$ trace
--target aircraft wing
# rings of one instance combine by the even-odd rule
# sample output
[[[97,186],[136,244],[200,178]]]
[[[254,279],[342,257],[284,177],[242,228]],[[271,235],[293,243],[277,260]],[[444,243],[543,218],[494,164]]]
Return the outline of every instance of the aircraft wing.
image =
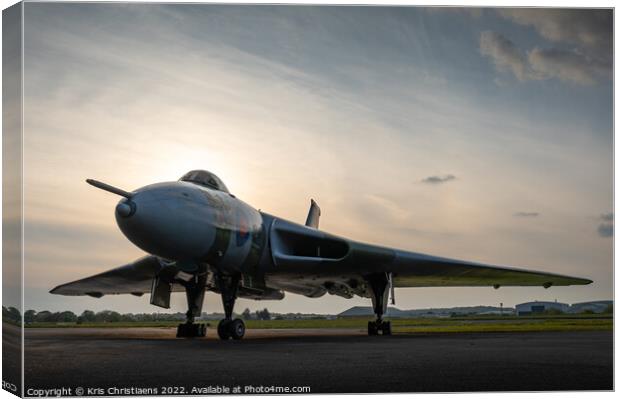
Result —
[[[394,274],[393,282],[395,287],[422,287],[445,286],[542,286],[546,288],[553,286],[581,285],[590,284],[591,280],[541,271],[537,271],[501,266],[489,265],[445,258],[410,252],[395,250],[393,263],[390,271]]]
[[[174,267],[163,266],[156,256],[145,256],[131,263],[92,276],[57,286],[49,292],[53,294],[72,296],[82,296],[86,295],[98,298],[106,295],[129,294],[140,295],[151,292],[154,277],[164,274],[169,276],[177,271]],[[258,293],[246,287],[239,287],[238,297],[252,299],[282,299],[283,293],[272,290]],[[185,290],[181,284],[172,283],[171,292],[180,292]],[[212,290],[212,286],[207,286],[207,290]]]
[[[85,295],[96,297],[112,294],[141,294],[150,292],[153,278],[161,271],[162,266],[156,257],[152,256],[145,256],[131,263],[110,270],[99,274],[58,286],[49,292],[54,294],[74,296]]]
[[[534,271],[445,258],[356,242],[283,220],[275,220],[271,228],[271,240],[274,262],[279,273],[287,272],[320,276],[362,276],[382,272],[392,273],[394,287],[484,286],[561,286],[590,284],[592,280],[541,271]]]

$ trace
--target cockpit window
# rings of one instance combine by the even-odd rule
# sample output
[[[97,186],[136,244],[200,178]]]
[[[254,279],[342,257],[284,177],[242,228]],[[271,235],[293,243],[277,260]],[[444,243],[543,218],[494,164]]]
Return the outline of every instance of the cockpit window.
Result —
[[[180,181],[190,182],[204,186],[213,189],[221,191],[228,193],[229,192],[227,188],[221,180],[215,175],[207,171],[201,170],[194,170],[187,173],[180,178]]]

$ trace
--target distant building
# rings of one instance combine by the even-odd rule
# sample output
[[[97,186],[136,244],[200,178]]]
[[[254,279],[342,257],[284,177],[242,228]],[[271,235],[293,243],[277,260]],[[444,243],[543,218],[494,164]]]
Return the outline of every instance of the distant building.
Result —
[[[480,305],[478,306],[443,308],[413,309],[407,310],[403,310],[393,307],[388,307],[387,312],[385,316],[391,318],[435,318],[477,315],[490,315],[494,314],[499,315],[501,314],[506,315],[514,314],[514,308],[498,307]],[[374,313],[372,307],[355,306],[337,315],[337,317],[374,317]]]
[[[520,316],[523,315],[539,314],[547,311],[554,310],[562,312],[569,312],[570,308],[568,304],[556,302],[535,301],[516,305],[515,308],[516,314]]]
[[[569,311],[572,313],[581,313],[585,312],[590,311],[594,313],[603,313],[608,310],[609,307],[613,305],[613,300],[603,300],[601,301],[595,301],[578,303],[572,304]]]

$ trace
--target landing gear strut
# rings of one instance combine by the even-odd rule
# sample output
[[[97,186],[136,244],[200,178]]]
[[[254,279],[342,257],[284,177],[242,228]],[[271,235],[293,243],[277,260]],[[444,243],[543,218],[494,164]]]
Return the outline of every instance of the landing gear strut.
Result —
[[[389,293],[389,290],[391,286],[391,276],[387,273],[377,273],[365,277],[368,283],[371,291],[372,297],[373,310],[377,317],[376,321],[368,321],[368,336],[378,335],[380,331],[382,335],[391,335],[391,325],[390,321],[383,321],[382,316],[386,313]]]
[[[237,296],[237,292],[240,279],[240,275],[227,275],[220,273],[217,276],[217,281],[221,294],[225,314],[225,318],[218,323],[218,336],[223,340],[227,340],[231,338],[235,340],[240,340],[245,335],[245,325],[242,319],[236,319],[232,320],[232,315],[235,302]]]
[[[202,323],[194,323],[195,316],[200,315],[204,299],[206,279],[206,275],[194,275],[190,281],[184,283],[188,305],[188,310],[186,314],[186,322],[183,324],[179,324],[177,330],[177,337],[183,338],[206,337],[206,324]]]

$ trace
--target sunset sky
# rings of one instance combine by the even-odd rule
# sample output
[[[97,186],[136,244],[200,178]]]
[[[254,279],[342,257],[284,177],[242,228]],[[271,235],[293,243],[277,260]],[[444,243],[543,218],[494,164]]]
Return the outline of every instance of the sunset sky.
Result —
[[[61,297],[47,293],[54,286],[116,267],[143,255],[116,227],[113,211],[118,197],[87,186],[85,178],[96,178],[130,191],[153,182],[175,180],[192,168],[215,172],[235,195],[260,210],[303,223],[312,197],[322,208],[321,228],[329,232],[368,242],[437,255],[584,277],[595,281],[590,286],[539,288],[482,288],[398,289],[395,296],[400,309],[453,306],[514,304],[537,299],[571,303],[612,298],[613,197],[612,11],[517,9],[441,9],[390,7],[351,7],[95,4],[25,3],[25,280],[25,309],[82,311],[110,309],[122,312],[154,312],[147,295],[94,298]],[[239,300],[235,310],[267,308],[275,312],[337,313],[356,305],[371,305],[367,298],[348,300],[328,295],[316,300],[290,294],[281,302]],[[220,297],[208,293],[204,311],[222,311]],[[174,294],[172,311],[186,311],[184,295]]]

